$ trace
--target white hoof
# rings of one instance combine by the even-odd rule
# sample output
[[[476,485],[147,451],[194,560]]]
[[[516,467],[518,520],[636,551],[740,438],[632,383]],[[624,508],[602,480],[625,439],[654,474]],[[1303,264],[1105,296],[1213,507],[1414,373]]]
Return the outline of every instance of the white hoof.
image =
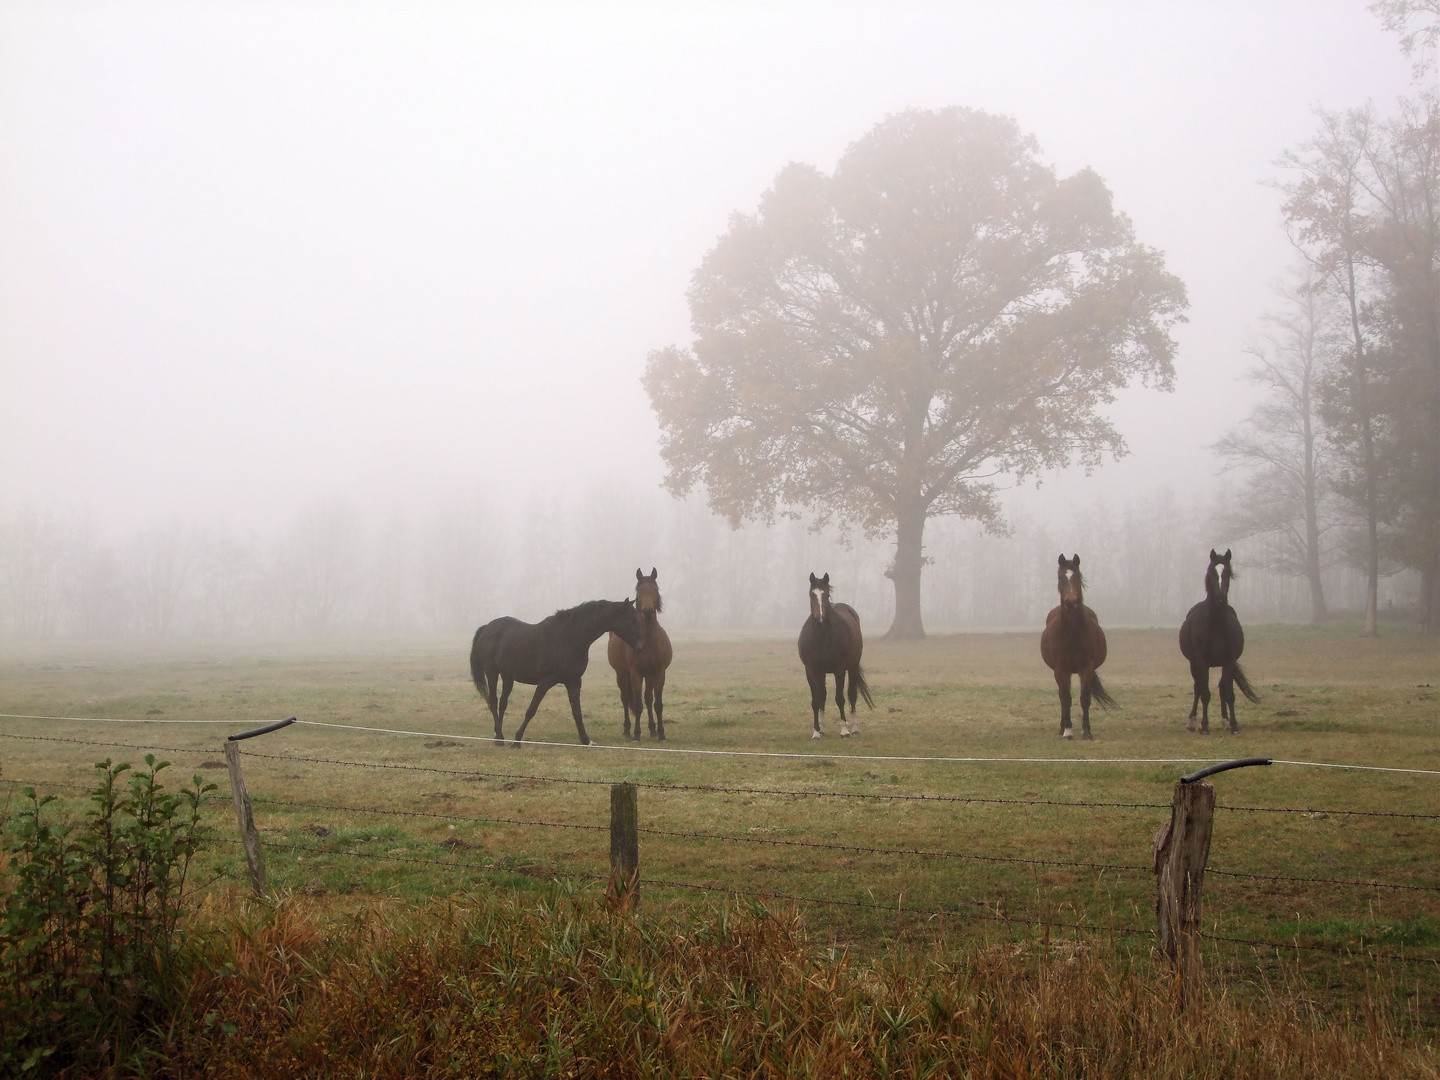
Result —
[[[818,730],[814,730],[812,733],[812,740],[821,738],[822,732]]]
[[[1067,739],[1073,739],[1073,733],[1071,729],[1067,729],[1062,732],[1062,738]]]
[[[840,733],[842,738],[848,738],[851,734],[849,730],[843,727]]]

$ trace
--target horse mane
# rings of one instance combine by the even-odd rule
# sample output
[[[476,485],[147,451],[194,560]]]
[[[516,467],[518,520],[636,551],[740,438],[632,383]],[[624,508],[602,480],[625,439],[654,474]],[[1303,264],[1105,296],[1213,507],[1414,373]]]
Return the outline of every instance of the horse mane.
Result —
[[[599,599],[584,602],[569,609],[557,609],[550,618],[567,617],[578,617],[596,610],[600,605],[616,603],[616,601]]]

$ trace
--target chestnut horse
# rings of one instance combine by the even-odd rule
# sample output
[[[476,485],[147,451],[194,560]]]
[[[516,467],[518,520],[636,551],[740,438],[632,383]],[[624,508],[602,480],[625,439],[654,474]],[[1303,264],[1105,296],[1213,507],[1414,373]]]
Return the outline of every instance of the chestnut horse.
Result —
[[[641,737],[642,693],[650,734],[661,742],[666,740],[663,716],[663,695],[667,669],[673,658],[671,641],[656,617],[662,610],[657,571],[654,567],[648,577],[637,567],[635,604],[640,620],[642,649],[638,652],[616,633],[610,633],[607,651],[609,663],[615,671],[622,702],[625,737],[631,737],[630,715],[634,713],[634,740],[639,741]]]
[[[1107,656],[1106,638],[1095,613],[1083,604],[1083,580],[1078,553],[1068,562],[1062,552],[1058,561],[1057,584],[1061,603],[1049,612],[1041,639],[1041,657],[1054,673],[1061,706],[1061,737],[1068,739],[1073,737],[1071,718],[1071,675],[1079,675],[1082,725],[1082,739],[1092,739],[1089,718],[1089,709],[1092,698],[1105,709],[1116,705],[1104,688],[1096,672]]]
[[[1243,630],[1236,614],[1228,603],[1229,587],[1235,575],[1231,567],[1232,552],[1228,549],[1222,557],[1212,549],[1205,579],[1206,599],[1190,608],[1179,632],[1179,647],[1190,664],[1195,693],[1187,724],[1187,731],[1195,731],[1197,705],[1204,703],[1200,731],[1208,734],[1209,667],[1221,667],[1218,687],[1221,703],[1222,723],[1228,720],[1230,733],[1235,734],[1239,731],[1235,713],[1235,684],[1252,703],[1259,700],[1238,662],[1244,646]]]
[[[811,613],[799,634],[798,649],[811,690],[813,719],[812,740],[823,735],[821,716],[826,705],[826,674],[833,674],[835,679],[835,699],[840,716],[842,738],[859,731],[854,715],[858,696],[863,696],[867,706],[873,708],[873,701],[860,664],[863,642],[858,614],[846,603],[831,604],[829,572],[821,579],[811,573],[809,595]],[[847,728],[845,704],[847,674],[849,679],[848,696],[851,714]]]
[[[639,622],[632,600],[618,601],[594,600],[555,613],[534,625],[509,616],[496,619],[478,628],[472,644],[471,662],[472,677],[493,715],[495,743],[503,745],[503,718],[514,682],[536,685],[535,693],[513,741],[517,747],[545,695],[556,683],[565,685],[581,744],[591,744],[584,725],[580,702],[581,678],[588,665],[590,645],[607,631],[616,633],[639,649],[643,649]],[[497,690],[503,684],[497,703]]]

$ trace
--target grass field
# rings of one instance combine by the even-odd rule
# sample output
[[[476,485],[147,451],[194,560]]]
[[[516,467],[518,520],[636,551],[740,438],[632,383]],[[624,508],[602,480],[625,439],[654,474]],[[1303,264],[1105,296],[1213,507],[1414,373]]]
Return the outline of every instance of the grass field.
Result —
[[[458,737],[488,735],[491,723],[467,673],[468,640],[135,645],[7,644],[0,656],[0,713],[155,720],[122,726],[75,720],[0,719],[0,747],[0,776],[11,799],[22,783],[73,796],[103,757],[139,761],[140,750],[50,740],[163,746],[178,779],[197,771],[220,784],[210,812],[218,835],[195,880],[228,890],[243,876],[220,745],[224,735],[294,714],[306,721],[425,732],[423,737],[301,725],[243,744],[246,775],[266,845],[271,885],[336,912],[486,889],[543,890],[548,880],[607,873],[609,781],[639,782],[643,904],[677,911],[720,903],[718,893],[655,884],[660,881],[846,902],[854,907],[800,903],[813,938],[863,957],[913,956],[943,945],[1074,936],[1147,958],[1155,929],[1151,836],[1166,820],[1174,780],[1203,762],[1243,756],[1427,770],[1440,769],[1437,708],[1440,661],[1434,641],[1397,631],[1363,640],[1352,625],[1251,627],[1244,662],[1262,703],[1240,702],[1240,735],[1186,733],[1190,685],[1172,630],[1112,630],[1104,677],[1121,708],[1092,714],[1094,742],[1061,741],[1054,684],[1038,657],[1038,634],[956,634],[914,643],[869,642],[864,662],[876,702],[855,738],[840,740],[832,706],[827,737],[811,742],[808,693],[792,639],[689,640],[679,635],[667,695],[668,749],[778,751],[794,758],[695,755],[579,746],[563,693],[552,692],[526,734],[542,744],[518,749]],[[1297,978],[1317,1003],[1364,997],[1377,969],[1367,951],[1429,959],[1427,963],[1381,963],[1412,1019],[1431,1030],[1440,1020],[1440,830],[1437,776],[1278,765],[1217,775],[1218,813],[1204,895],[1210,935],[1349,950],[1349,954],[1207,943],[1207,969],[1237,988]],[[594,650],[583,698],[591,737],[618,747],[621,710],[601,641]],[[880,756],[1045,758],[1043,762],[876,761]],[[506,734],[521,718],[529,696],[517,687]],[[1339,810],[1431,815],[1427,818],[1343,815]],[[1015,801],[922,801],[920,795]],[[868,797],[757,793],[744,788]],[[497,818],[594,829],[496,823]],[[1076,925],[1136,931],[1067,931]],[[1333,882],[1383,882],[1406,890]]]

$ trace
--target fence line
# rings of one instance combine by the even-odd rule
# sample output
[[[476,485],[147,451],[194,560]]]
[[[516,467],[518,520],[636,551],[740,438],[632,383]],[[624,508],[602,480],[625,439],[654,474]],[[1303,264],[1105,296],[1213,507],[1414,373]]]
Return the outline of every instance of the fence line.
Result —
[[[427,818],[483,824],[502,824],[557,828],[590,831],[609,831],[609,825],[595,825],[488,817],[474,817],[422,811],[393,810],[365,807],[353,807],[325,804],[305,803],[269,798],[256,798],[252,801],[257,805],[269,805],[305,809],[314,809],[353,813],[368,813],[382,815]]]
[[[903,908],[903,898],[894,906],[760,890],[744,890],[722,886],[647,877],[646,884],[655,887],[701,891],[759,899],[779,899],[808,905],[838,907],[875,911],[887,914],[953,918],[968,921],[985,921],[1027,926],[1055,926],[1096,933],[1152,937],[1154,932],[1146,929],[1054,921],[1040,918],[1020,918],[989,913],[983,914],[945,909]],[[450,869],[466,869],[517,874],[539,878],[559,878],[559,872],[538,872],[524,867],[498,867],[494,864],[481,864],[419,858],[407,855],[385,855],[291,844],[287,846],[275,845],[276,850],[374,860],[435,865]],[[1282,950],[1302,950],[1344,956],[1354,956],[1357,949],[1225,936],[1202,932],[1202,937],[1212,941]],[[1365,954],[1371,958],[1409,964],[1434,964],[1434,959],[1376,952]],[[608,875],[581,873],[564,876],[592,882],[609,881]],[[239,845],[241,841],[233,839],[227,843]]]
[[[1153,864],[1111,864],[1082,861],[1035,859],[982,855],[926,849],[864,846],[642,827],[636,831],[651,836],[682,839],[703,839],[727,842],[873,854],[902,855],[1067,868],[1153,873]],[[429,818],[478,824],[509,824],[605,831],[609,826],[587,825],[436,813],[427,811],[413,811],[307,803],[266,798],[255,803],[306,809],[316,809],[340,812]],[[1332,885],[1440,893],[1440,886],[1408,885],[1371,881],[1267,875],[1211,870],[1209,872],[1240,879]]]
[[[848,761],[946,763],[976,764],[987,763],[1051,764],[1210,764],[1226,760],[1222,758],[1087,758],[897,755],[826,754],[816,753],[727,750],[590,743],[586,745],[535,740],[527,740],[518,746],[617,751],[636,753],[680,754],[813,760],[837,758]],[[494,743],[494,737],[439,733],[304,720],[295,723],[314,727],[406,736]],[[1440,770],[1272,759],[1273,764],[1308,767],[1440,776]],[[82,722],[188,724],[231,723],[217,720],[160,720],[141,718],[97,718],[46,716],[26,714],[0,714],[0,718],[35,719]]]
[[[823,797],[886,801],[904,801],[1009,805],[1168,810],[1171,804],[1052,800],[1033,800],[986,797],[867,792],[807,791],[802,790],[677,784],[666,782],[629,781],[639,787],[661,791],[685,791],[801,797]],[[471,778],[508,779],[579,785],[610,785],[614,781],[468,769],[447,769],[438,767],[275,754],[247,750],[247,757],[368,768],[422,772]],[[1216,808],[1239,812],[1274,813],[1440,820],[1440,814],[1387,811],[1349,810],[1308,807],[1258,807],[1217,804]],[[214,747],[185,748],[86,740],[52,736],[31,736],[0,732],[0,738],[195,754],[215,753]]]

